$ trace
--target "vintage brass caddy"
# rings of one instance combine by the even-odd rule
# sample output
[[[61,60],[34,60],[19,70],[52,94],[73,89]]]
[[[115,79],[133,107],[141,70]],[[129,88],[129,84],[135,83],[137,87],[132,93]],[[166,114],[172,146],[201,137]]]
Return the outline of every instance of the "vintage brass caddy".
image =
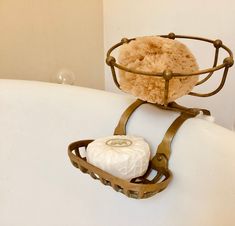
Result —
[[[201,75],[207,74],[206,76],[196,84],[197,86],[207,82],[216,71],[223,71],[221,81],[218,87],[210,93],[202,93],[190,92],[189,95],[200,97],[209,97],[219,92],[223,87],[225,83],[229,68],[234,64],[233,55],[230,49],[223,44],[221,40],[212,40],[204,38],[188,36],[176,35],[173,33],[166,35],[160,35],[164,38],[175,39],[188,39],[205,42],[214,46],[215,52],[213,65],[211,68],[200,70],[194,73],[186,74],[174,73],[168,69],[162,73],[152,73],[141,71],[131,69],[117,63],[115,58],[111,55],[114,50],[124,44],[136,39],[135,38],[131,39],[124,38],[108,50],[107,54],[106,63],[110,66],[114,82],[119,89],[120,87],[116,73],[116,69],[123,70],[127,72],[149,76],[157,76],[161,77],[165,80],[164,99],[164,105],[154,104],[143,101],[138,99],[126,109],[122,115],[118,124],[114,132],[114,135],[126,135],[126,125],[131,115],[137,108],[143,104],[151,104],[161,109],[179,112],[180,116],[174,121],[168,129],[162,141],[157,148],[156,155],[150,160],[149,167],[144,176],[130,180],[130,182],[116,177],[88,163],[85,157],[82,157],[80,153],[80,149],[85,147],[94,140],[83,140],[75,142],[69,145],[68,150],[68,154],[73,165],[78,168],[84,173],[88,173],[92,178],[100,180],[105,185],[111,186],[114,190],[122,193],[129,197],[138,199],[147,198],[165,189],[172,179],[172,174],[168,166],[168,164],[171,152],[171,143],[177,131],[184,122],[186,120],[194,117],[201,113],[205,115],[210,115],[209,111],[205,109],[193,108],[187,108],[179,105],[175,102],[167,103],[169,87],[169,82],[172,78],[177,77]],[[220,49],[224,49],[228,55],[221,64],[218,64]],[[153,175],[152,179],[148,179],[150,174]]]

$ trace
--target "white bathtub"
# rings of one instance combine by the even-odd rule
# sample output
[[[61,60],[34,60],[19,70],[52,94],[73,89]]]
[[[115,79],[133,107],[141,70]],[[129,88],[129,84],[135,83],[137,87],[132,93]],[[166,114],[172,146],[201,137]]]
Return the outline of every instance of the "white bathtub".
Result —
[[[123,110],[134,100],[133,98],[96,90],[72,86],[67,86],[37,82],[6,80],[0,80],[0,226],[128,226],[132,225],[141,226],[235,226],[235,163],[235,133],[212,123],[201,119],[190,119],[181,127],[172,145],[172,155],[170,161],[170,167],[174,175],[173,181],[167,189],[151,198],[143,200],[130,199],[82,173],[72,166],[67,155],[67,147],[69,143],[77,140],[111,135],[116,124]],[[128,125],[128,133],[144,136],[152,148],[156,148],[166,130],[177,114],[159,110],[151,106],[145,105],[135,112]]]

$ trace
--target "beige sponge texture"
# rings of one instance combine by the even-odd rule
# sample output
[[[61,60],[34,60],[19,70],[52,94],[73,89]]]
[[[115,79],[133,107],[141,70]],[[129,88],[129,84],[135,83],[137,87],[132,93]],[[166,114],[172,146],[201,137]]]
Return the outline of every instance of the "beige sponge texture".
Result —
[[[182,43],[176,40],[154,36],[138,37],[127,44],[123,44],[120,49],[118,61],[122,65],[128,68],[146,72],[157,73],[161,73],[165,70],[170,70],[175,73],[191,73],[199,70],[198,65],[195,58],[187,47]],[[121,70],[119,72],[119,78],[120,88],[124,91],[129,93],[145,101],[153,103],[164,104],[164,97],[165,81],[162,77],[150,76],[135,74]],[[173,101],[178,98],[189,93],[198,81],[198,76],[183,76],[185,77],[172,78],[169,83],[168,103]]]

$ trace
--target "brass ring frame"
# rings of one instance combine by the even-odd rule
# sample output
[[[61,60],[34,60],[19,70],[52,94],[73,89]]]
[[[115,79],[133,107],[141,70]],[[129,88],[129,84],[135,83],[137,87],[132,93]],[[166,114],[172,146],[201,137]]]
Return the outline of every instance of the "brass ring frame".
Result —
[[[137,38],[128,39],[124,37],[120,42],[116,44],[108,50],[106,57],[106,63],[110,66],[114,82],[116,86],[120,89],[120,85],[118,81],[116,73],[115,68],[126,71],[131,73],[144,75],[147,76],[154,76],[161,77],[165,79],[164,100],[165,107],[167,104],[169,88],[169,83],[172,78],[176,77],[193,76],[205,74],[209,73],[207,76],[196,84],[197,86],[202,84],[209,80],[215,71],[219,70],[224,69],[223,75],[220,83],[218,87],[213,91],[209,93],[199,93],[191,92],[187,95],[190,95],[200,97],[208,97],[214,95],[220,91],[223,87],[225,83],[229,69],[234,63],[232,51],[226,46],[222,42],[222,41],[218,39],[216,40],[212,40],[204,38],[191,36],[177,35],[173,33],[169,33],[168,35],[160,35],[160,37],[172,39],[177,39],[175,38],[184,39],[190,39],[202,41],[210,43],[215,47],[215,53],[214,60],[212,68],[205,69],[192,73],[175,73],[170,70],[166,70],[161,73],[154,73],[141,71],[139,70],[131,69],[117,63],[115,58],[111,55],[114,50],[124,44],[132,41]],[[219,52],[220,48],[224,49],[228,53],[228,57],[224,59],[222,64],[217,65],[218,63]]]

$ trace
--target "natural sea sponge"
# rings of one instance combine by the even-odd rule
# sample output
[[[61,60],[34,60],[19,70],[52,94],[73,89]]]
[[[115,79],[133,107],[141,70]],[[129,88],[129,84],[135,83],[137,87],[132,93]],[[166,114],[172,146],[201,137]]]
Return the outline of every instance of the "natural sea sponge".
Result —
[[[199,68],[195,58],[188,48],[182,43],[176,40],[154,36],[138,37],[127,44],[123,44],[120,49],[118,61],[122,65],[128,68],[146,72],[157,73],[161,73],[166,70],[170,70],[175,73],[192,73],[199,70]],[[129,93],[145,101],[153,103],[164,104],[164,95],[165,81],[162,77],[141,75],[119,70],[119,78],[120,88],[124,91]],[[169,90],[167,103],[171,102],[180,97],[187,94],[191,91],[198,81],[198,76],[187,76],[182,77],[175,77],[170,80],[169,85]]]

